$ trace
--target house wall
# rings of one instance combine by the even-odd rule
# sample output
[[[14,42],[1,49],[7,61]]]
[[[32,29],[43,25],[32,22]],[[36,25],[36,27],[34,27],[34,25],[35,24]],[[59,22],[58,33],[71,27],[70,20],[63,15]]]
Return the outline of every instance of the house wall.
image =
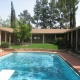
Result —
[[[77,42],[78,46],[78,50],[80,50],[80,29],[78,29],[78,44]]]
[[[43,39],[42,36],[43,38],[42,34],[32,34],[32,43],[43,43]]]
[[[1,42],[4,41],[5,41],[5,32],[1,31]]]
[[[72,44],[72,48],[75,49],[76,47],[76,31],[73,31],[73,35],[72,38],[73,36]]]
[[[77,49],[78,48],[80,50],[80,29],[79,28],[77,28],[70,31],[70,32],[67,32],[63,34],[32,34],[32,43],[54,43],[55,38],[57,38],[57,37],[63,37],[66,41],[69,41],[70,44],[72,44],[72,47],[74,47],[74,49]],[[9,32],[10,32],[0,31],[0,34],[1,34],[1,39],[0,39],[1,41],[0,41],[0,44],[2,41],[9,42],[11,41],[11,43],[16,43],[17,41],[14,34]],[[77,35],[78,35],[78,39],[76,39],[77,36],[76,36],[76,31],[78,31],[78,34]],[[69,34],[69,37],[68,37],[68,34]],[[11,38],[10,35],[11,35]],[[7,36],[5,37],[5,36]],[[5,39],[6,38],[6,39]],[[26,40],[27,41],[27,40]],[[77,44],[77,45],[76,44]],[[76,47],[77,46],[77,47]]]
[[[6,31],[1,31],[1,42],[4,42],[12,43],[12,41],[10,42],[10,34],[11,36],[12,37],[11,33],[5,32]]]
[[[54,43],[54,40],[55,40],[55,35],[57,39],[57,37],[62,37],[62,38],[66,38],[66,34],[44,34],[44,36],[43,36],[43,34],[32,34],[32,43]],[[44,39],[43,38],[44,37]],[[44,41],[43,41],[44,40]]]
[[[44,37],[44,42],[47,43],[53,43],[53,42],[55,38],[55,34],[45,34]]]

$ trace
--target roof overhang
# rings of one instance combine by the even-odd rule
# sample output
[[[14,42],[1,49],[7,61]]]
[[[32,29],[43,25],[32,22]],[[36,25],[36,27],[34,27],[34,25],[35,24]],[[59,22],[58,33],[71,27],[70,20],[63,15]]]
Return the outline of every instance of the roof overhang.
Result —
[[[6,32],[13,33],[13,29],[11,28],[0,27],[0,31],[5,31]]]
[[[30,33],[35,34],[62,34],[67,32],[71,30],[72,29],[32,29],[32,32]]]

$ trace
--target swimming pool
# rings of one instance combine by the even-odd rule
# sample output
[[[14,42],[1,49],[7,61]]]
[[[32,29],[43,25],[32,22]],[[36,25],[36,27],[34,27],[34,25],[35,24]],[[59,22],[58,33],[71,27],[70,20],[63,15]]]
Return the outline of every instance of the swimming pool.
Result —
[[[7,70],[14,70],[14,72],[10,78],[9,80],[80,80],[80,76],[64,61],[60,56],[56,54],[52,54],[44,52],[24,52],[20,53],[14,52],[16,53],[11,53],[2,57],[0,57],[0,71],[4,69]]]

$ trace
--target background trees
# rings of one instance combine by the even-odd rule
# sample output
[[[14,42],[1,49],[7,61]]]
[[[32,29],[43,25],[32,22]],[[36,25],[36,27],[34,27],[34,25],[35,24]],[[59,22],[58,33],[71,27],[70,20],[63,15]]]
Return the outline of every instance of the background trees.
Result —
[[[17,40],[19,40],[19,43],[24,43],[24,39],[25,40],[28,38],[30,38],[32,26],[25,23],[24,24],[24,19],[20,19],[19,24],[19,28],[15,28],[14,31],[15,37],[16,35]],[[27,42],[27,41],[26,40],[26,42]]]
[[[79,2],[79,0],[49,0],[51,1],[45,0],[37,0],[36,3],[35,7],[34,8],[34,12],[33,23],[34,21],[37,26],[38,29],[38,26],[42,28],[75,28],[76,26],[76,18],[75,17],[77,8],[79,8],[77,6]],[[36,19],[36,23],[35,21]]]
[[[79,2],[79,0],[36,0],[36,3],[34,7],[34,16],[30,17],[32,16],[28,13],[28,10],[25,10],[19,14],[19,19],[16,18],[15,11],[12,0],[11,2],[11,27],[13,28],[21,26],[19,25],[19,21],[24,18],[24,23],[29,24],[27,25],[35,24],[35,27],[38,28],[51,28],[49,29],[54,28],[75,28],[76,26],[76,19],[75,17],[77,8],[78,8],[77,6]],[[3,21],[1,24],[5,26],[6,28],[6,26],[10,26],[10,25],[6,25],[7,22],[8,24],[8,19],[7,21]]]
[[[37,25],[34,26],[37,28],[38,28],[40,24],[40,14],[41,2],[38,0],[36,0],[36,5],[34,7],[34,16],[32,18],[32,23]]]
[[[19,15],[18,25],[14,28],[14,34],[15,34],[16,38],[19,41],[19,43],[23,43],[25,39],[26,40],[27,38],[30,38],[30,35],[31,35],[31,29],[32,29],[32,27],[30,23],[30,19],[31,19],[30,15],[27,10],[24,10],[22,13],[20,13],[20,15]],[[26,42],[28,42],[26,41]]]
[[[11,28],[15,29],[14,30],[15,38],[16,38],[18,42],[23,43],[25,39],[29,38],[30,36],[32,27],[30,21],[31,23],[31,17],[27,10],[24,10],[24,11],[20,13],[19,18],[18,20],[15,15],[15,10],[13,6],[13,2],[11,2]],[[27,42],[27,41],[26,40],[26,42]]]
[[[29,24],[30,26],[31,17],[27,10],[25,10],[21,13],[20,13],[19,17],[21,19],[19,20],[24,19],[24,23]]]
[[[77,6],[79,2],[79,0],[70,0],[70,11],[71,9],[70,16],[70,28],[72,28],[76,27],[76,19],[75,14],[76,16],[76,11],[78,8],[78,6]]]
[[[55,0],[51,0],[49,3],[49,20],[48,20],[50,28],[56,27],[55,26],[56,22],[55,18],[56,20],[56,12],[55,14],[56,8],[56,4]]]
[[[0,25],[3,27],[10,27],[10,18],[9,16],[6,20],[2,20],[0,21]]]

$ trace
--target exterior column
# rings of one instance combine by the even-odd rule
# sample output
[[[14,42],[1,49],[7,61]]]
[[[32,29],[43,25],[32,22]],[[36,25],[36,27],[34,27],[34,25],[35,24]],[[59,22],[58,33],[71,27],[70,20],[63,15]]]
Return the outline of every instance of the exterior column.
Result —
[[[55,40],[56,38],[56,33],[55,35]]]
[[[31,45],[32,43],[32,33],[31,35]]]
[[[9,34],[9,44],[11,44],[11,34]]]
[[[44,33],[43,35],[43,45],[44,43]]]
[[[7,42],[7,33],[5,31],[5,42]]]
[[[1,44],[1,30],[0,32],[0,46]]]
[[[76,51],[78,46],[78,44],[77,46],[78,42],[78,30],[76,30]]]
[[[71,45],[72,47],[73,37],[73,30],[71,33]]]
[[[69,31],[67,34],[67,41],[69,41]]]

